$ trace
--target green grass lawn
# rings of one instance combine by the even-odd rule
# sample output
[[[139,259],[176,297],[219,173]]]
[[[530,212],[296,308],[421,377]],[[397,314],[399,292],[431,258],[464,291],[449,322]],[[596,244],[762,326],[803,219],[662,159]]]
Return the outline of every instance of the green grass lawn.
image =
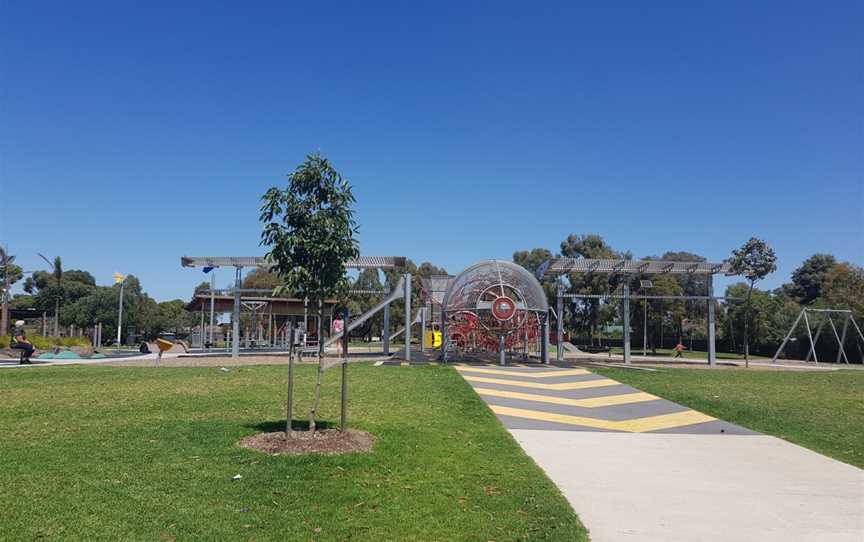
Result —
[[[587,540],[586,532],[560,492],[518,446],[456,371],[446,367],[378,368],[367,365],[351,365],[349,380],[351,427],[372,432],[378,438],[372,453],[335,456],[270,456],[235,446],[243,436],[284,427],[285,366],[254,366],[231,369],[66,367],[32,370],[3,370],[0,382],[0,540],[413,540],[420,541]],[[338,370],[327,372],[320,418],[338,421]],[[306,414],[314,367],[303,366],[298,369],[298,413]]]
[[[790,372],[737,369],[710,370],[677,368],[659,370],[655,372],[610,368],[592,368],[593,371],[708,414],[764,433],[771,434],[859,467],[864,466],[864,371],[810,372]]]
[[[682,357],[690,359],[696,359],[707,360],[707,352],[695,350],[695,351],[686,350],[682,353]],[[662,349],[658,348],[655,354],[650,348],[648,351],[648,356],[663,357],[673,357],[676,352],[672,349]],[[744,356],[740,354],[721,352],[717,352],[717,359],[722,360],[744,360]],[[631,347],[631,355],[637,357],[642,355],[642,351],[641,347]],[[619,347],[615,347],[611,349],[612,355],[623,355],[623,348]],[[750,354],[750,360],[767,360],[772,358]]]

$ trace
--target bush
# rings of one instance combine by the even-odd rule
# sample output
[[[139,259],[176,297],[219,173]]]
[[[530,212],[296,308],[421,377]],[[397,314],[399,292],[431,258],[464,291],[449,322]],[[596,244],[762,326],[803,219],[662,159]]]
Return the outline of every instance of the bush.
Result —
[[[67,347],[78,346],[90,346],[91,342],[89,338],[85,337],[45,337],[38,335],[28,335],[28,339],[34,346],[37,350],[47,350],[57,346]],[[0,348],[9,348],[11,341],[11,335],[0,336]]]

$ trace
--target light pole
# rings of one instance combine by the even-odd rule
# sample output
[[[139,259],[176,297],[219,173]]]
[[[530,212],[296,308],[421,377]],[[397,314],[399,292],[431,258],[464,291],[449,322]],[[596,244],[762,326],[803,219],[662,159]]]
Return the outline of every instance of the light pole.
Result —
[[[63,293],[60,291],[60,287],[62,280],[62,268],[55,264],[60,261],[59,257],[55,257],[55,262],[53,263],[46,257],[40,253],[37,253],[49,266],[57,281],[57,287],[58,291],[55,297],[54,331],[54,336],[59,338],[59,296]]]
[[[121,333],[123,310],[123,295],[126,276],[115,272],[114,276],[115,284],[120,284],[118,317],[117,334],[117,347],[119,347],[121,343]]]

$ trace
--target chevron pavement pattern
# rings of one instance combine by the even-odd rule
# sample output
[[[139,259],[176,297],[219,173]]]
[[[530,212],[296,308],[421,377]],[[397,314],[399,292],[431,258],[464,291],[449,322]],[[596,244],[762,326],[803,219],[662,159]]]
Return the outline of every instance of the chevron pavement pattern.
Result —
[[[458,364],[454,367],[475,390],[508,429],[530,429],[580,431],[600,431],[633,433],[754,434],[751,431],[644,392],[581,368],[570,368],[515,366],[501,367]]]

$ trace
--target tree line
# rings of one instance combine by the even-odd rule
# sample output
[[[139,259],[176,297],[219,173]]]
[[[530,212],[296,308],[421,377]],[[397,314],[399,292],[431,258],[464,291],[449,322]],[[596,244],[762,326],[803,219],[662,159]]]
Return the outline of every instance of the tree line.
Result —
[[[23,279],[23,293],[12,296],[7,301],[10,309],[29,309],[37,313],[44,313],[49,317],[48,334],[67,335],[71,325],[80,330],[85,330],[100,322],[106,331],[104,338],[113,337],[117,326],[120,295],[120,285],[100,286],[90,272],[78,269],[63,270],[62,261],[58,256],[53,262],[53,268],[49,271],[36,271],[24,279],[21,269],[13,264],[0,269],[0,284],[6,279],[5,273],[9,273],[9,286]],[[181,334],[195,323],[195,316],[185,309],[185,301],[178,299],[158,303],[144,291],[137,277],[130,275],[125,278],[123,290],[123,341],[127,330],[133,327],[142,339],[152,339],[160,333],[169,332]],[[8,333],[6,328],[0,335]]]

